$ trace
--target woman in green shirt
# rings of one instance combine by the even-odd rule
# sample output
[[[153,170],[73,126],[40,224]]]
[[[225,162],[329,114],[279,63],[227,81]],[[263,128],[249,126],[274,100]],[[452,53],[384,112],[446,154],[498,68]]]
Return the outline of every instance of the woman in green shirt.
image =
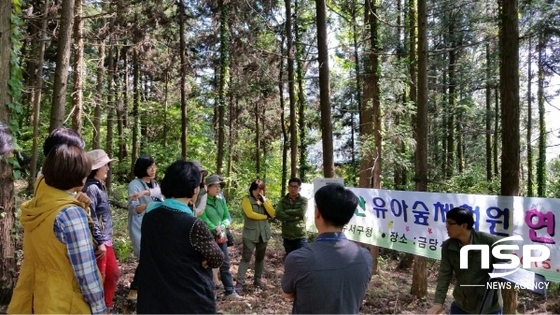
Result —
[[[206,206],[199,218],[205,222],[210,230],[214,235],[217,243],[224,254],[224,260],[219,271],[222,283],[224,287],[226,299],[240,299],[241,297],[235,292],[233,282],[232,276],[230,272],[230,262],[227,245],[226,230],[229,226],[231,221],[227,205],[225,201],[220,195],[222,181],[218,175],[214,174],[209,176],[205,179],[205,183],[207,191],[207,195]]]

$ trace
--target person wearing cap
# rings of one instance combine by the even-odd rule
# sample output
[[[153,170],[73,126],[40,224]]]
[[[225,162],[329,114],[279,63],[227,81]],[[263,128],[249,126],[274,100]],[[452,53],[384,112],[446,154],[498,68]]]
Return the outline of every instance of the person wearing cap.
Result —
[[[154,158],[150,156],[142,156],[137,159],[134,166],[134,175],[137,177],[129,183],[128,188],[129,197],[128,202],[128,231],[133,247],[134,255],[138,258],[140,257],[141,237],[141,227],[145,211],[149,203],[163,200],[159,183],[155,180],[156,176],[157,168]],[[133,280],[130,286],[130,290],[127,299],[133,301],[137,299],[137,272],[135,271]]]
[[[189,161],[199,170],[201,177],[200,188],[195,203],[190,205],[191,206],[196,217],[200,217],[204,210],[206,206],[207,200],[207,188],[205,184],[205,179],[208,174],[208,172],[202,165],[200,161],[196,160]],[[220,282],[218,276],[219,273],[217,268],[213,268],[213,281],[217,290],[220,286]]]
[[[224,254],[224,260],[219,269],[219,272],[225,292],[225,299],[238,299],[242,298],[235,292],[232,276],[230,272],[230,262],[227,245],[226,230],[231,223],[231,221],[227,205],[224,199],[220,197],[221,187],[223,183],[218,175],[214,174],[205,178],[205,183],[207,191],[207,199],[204,211],[200,214],[200,219],[204,221],[215,237],[217,243]]]
[[[82,189],[87,175],[91,170],[91,162],[85,151],[78,146],[62,144],[52,149],[44,160],[43,167],[42,184],[37,187],[32,199],[22,204],[20,220],[23,228],[23,252],[25,253],[16,285],[6,312],[10,314],[68,314],[72,313],[83,314],[101,314],[106,313],[103,288],[97,266],[93,247],[89,245],[92,241],[84,204],[75,199],[74,195]]]
[[[95,225],[99,228],[94,231],[100,234],[95,238],[100,240],[99,247],[105,247],[106,251],[97,257],[97,264],[103,278],[103,282],[106,306],[110,311],[113,307],[113,299],[117,286],[119,275],[119,270],[117,261],[112,242],[113,226],[113,220],[106,190],[105,181],[109,168],[110,162],[114,160],[110,158],[104,150],[98,149],[87,152],[92,162],[92,168],[82,191],[86,193],[91,200],[90,209],[92,218]]]

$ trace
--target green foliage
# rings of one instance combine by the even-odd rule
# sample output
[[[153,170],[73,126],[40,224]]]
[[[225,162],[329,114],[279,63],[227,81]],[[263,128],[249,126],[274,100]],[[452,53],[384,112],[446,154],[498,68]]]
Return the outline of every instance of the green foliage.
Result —
[[[560,292],[560,283],[553,283],[551,282],[548,289],[547,294],[549,296],[558,296],[558,295]]]
[[[123,261],[129,257],[134,252],[128,234],[127,226],[128,220],[128,210],[119,208],[112,206],[113,226],[113,246],[116,256],[119,261]],[[112,192],[110,199],[119,203],[126,205],[127,203],[128,190],[127,185],[129,183],[123,184],[118,183],[112,186]]]
[[[556,158],[549,162],[548,167],[549,169],[547,177],[548,182],[546,186],[548,192],[547,197],[552,198],[560,198],[560,158]]]
[[[132,244],[129,239],[124,237],[118,236],[119,237],[114,236],[112,241],[113,243],[113,248],[118,261],[123,261],[130,257],[133,252]]]
[[[10,42],[11,46],[10,63],[10,76],[8,80],[8,91],[9,99],[6,105],[10,114],[10,121],[8,122],[13,136],[13,140],[16,153],[19,154],[19,146],[17,141],[20,131],[18,123],[18,119],[22,112],[21,99],[23,87],[22,78],[21,51],[23,35],[20,31],[23,25],[23,21],[21,17],[21,12],[22,2],[19,0],[12,0],[12,11],[10,19]],[[21,172],[19,163],[16,157],[9,157],[8,162],[13,166],[13,178],[17,180],[21,177]]]
[[[438,182],[429,183],[429,191],[471,194],[496,194],[499,190],[499,181],[497,180],[488,183],[484,175],[484,169],[480,168],[468,168],[462,174],[457,174],[449,179]]]

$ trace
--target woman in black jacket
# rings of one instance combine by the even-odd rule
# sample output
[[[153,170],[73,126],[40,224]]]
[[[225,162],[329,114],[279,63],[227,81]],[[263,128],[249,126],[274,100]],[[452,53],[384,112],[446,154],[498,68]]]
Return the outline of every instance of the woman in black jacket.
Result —
[[[211,232],[203,221],[195,217],[192,209],[188,204],[195,204],[200,187],[201,180],[200,171],[193,163],[179,160],[169,166],[161,183],[161,191],[165,198],[164,202],[153,202],[148,205],[141,227],[141,254],[137,271],[138,285],[137,314],[165,313],[170,314],[193,314],[197,313],[216,314],[216,307],[214,295],[214,284],[212,280],[212,268],[217,268],[222,264],[224,257]]]

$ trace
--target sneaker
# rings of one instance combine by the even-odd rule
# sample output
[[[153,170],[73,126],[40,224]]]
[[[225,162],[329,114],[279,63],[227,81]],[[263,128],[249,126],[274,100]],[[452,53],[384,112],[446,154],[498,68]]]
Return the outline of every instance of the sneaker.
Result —
[[[235,290],[238,294],[239,293],[243,292],[243,285],[241,283],[237,282],[234,288],[234,292]]]
[[[131,289],[129,292],[128,297],[127,295],[127,300],[136,301],[137,299],[137,290]]]
[[[227,294],[225,294],[224,299],[229,300],[239,300],[243,299],[235,290],[231,293]]]
[[[266,290],[266,286],[265,285],[261,280],[258,280],[253,283],[253,284],[258,287],[258,288],[262,290]]]

